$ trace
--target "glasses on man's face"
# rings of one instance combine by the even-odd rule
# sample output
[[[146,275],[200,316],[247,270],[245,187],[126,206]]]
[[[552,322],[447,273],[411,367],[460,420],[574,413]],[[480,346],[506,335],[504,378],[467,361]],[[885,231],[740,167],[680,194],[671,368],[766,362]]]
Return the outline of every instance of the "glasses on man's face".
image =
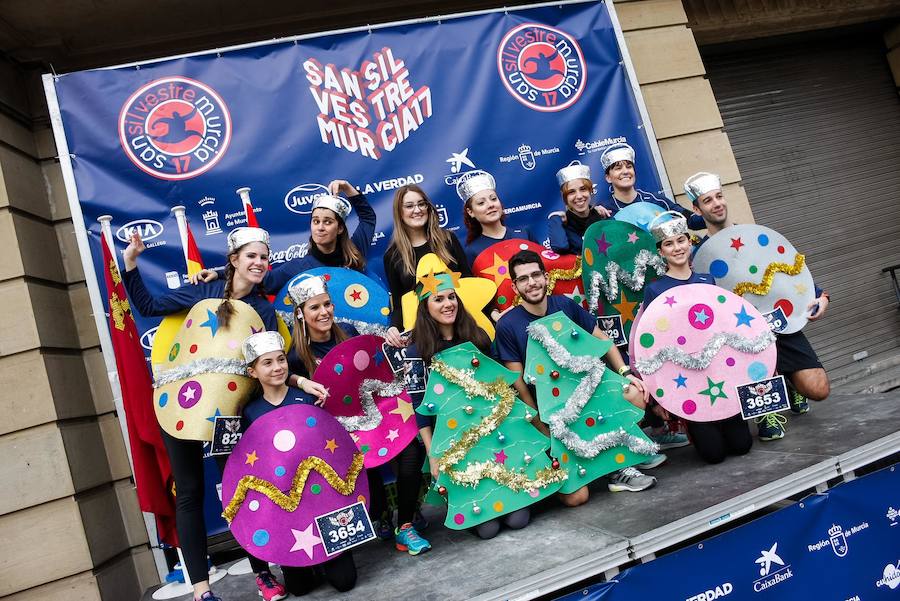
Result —
[[[529,274],[520,276],[515,278],[514,282],[518,285],[525,285],[531,280],[537,281],[541,281],[545,277],[545,273],[542,271],[536,271]]]
[[[426,212],[429,204],[425,201],[419,201],[418,203],[412,204],[402,204],[404,211],[411,213],[418,209],[419,211]]]

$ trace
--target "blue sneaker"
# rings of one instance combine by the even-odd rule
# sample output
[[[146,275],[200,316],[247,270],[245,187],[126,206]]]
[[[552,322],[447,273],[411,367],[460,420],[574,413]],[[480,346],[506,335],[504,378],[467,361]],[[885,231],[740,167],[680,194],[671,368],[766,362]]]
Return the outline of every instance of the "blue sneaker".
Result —
[[[637,468],[644,469],[651,469],[657,467],[662,464],[667,460],[667,455],[660,453],[656,454],[650,455],[644,461],[636,465]]]
[[[391,514],[389,511],[382,514],[380,519],[373,520],[373,528],[377,537],[382,540],[389,541],[394,538],[395,530]]]
[[[215,596],[211,591],[207,591],[198,598],[195,597],[195,601],[222,601],[221,597]]]
[[[800,394],[797,390],[791,387],[789,390],[789,405],[792,412],[796,414],[804,414],[810,410],[808,399],[804,395]]]
[[[419,535],[411,523],[406,523],[395,531],[395,543],[397,550],[407,552],[411,555],[417,555],[431,549],[430,543]]]
[[[755,419],[758,429],[759,440],[764,441],[769,441],[781,439],[785,436],[785,425],[788,419],[776,413],[771,413]]]
[[[648,435],[651,440],[659,445],[660,450],[663,450],[682,447],[689,445],[690,443],[687,434],[672,432],[667,429],[666,431],[660,434],[650,434]]]

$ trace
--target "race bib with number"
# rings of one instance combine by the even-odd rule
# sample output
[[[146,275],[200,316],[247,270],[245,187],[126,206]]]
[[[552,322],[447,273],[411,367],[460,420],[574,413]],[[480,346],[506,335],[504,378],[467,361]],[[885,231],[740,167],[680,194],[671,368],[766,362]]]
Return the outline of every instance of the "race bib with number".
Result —
[[[599,316],[597,319],[597,325],[613,342],[617,346],[621,346],[627,344],[627,340],[622,320],[622,316],[618,314]]]
[[[347,507],[316,517],[315,520],[320,533],[325,555],[330,556],[374,539],[375,535],[367,510],[362,502],[358,502]]]
[[[220,415],[215,417],[212,443],[210,451],[210,455],[226,455],[230,454],[241,438],[240,425],[241,420],[240,416],[222,416]]]
[[[779,306],[772,311],[762,314],[765,318],[768,325],[772,332],[779,333],[783,331],[787,326],[787,318],[782,308]]]
[[[743,419],[747,420],[771,413],[782,411],[789,409],[788,395],[784,375],[742,385],[736,387]]]

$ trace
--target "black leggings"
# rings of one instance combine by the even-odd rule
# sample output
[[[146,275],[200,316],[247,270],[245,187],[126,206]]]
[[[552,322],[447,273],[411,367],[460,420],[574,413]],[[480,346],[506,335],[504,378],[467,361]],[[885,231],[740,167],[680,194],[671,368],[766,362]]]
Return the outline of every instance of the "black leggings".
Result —
[[[357,575],[355,563],[351,551],[346,551],[337,557],[315,566],[305,567],[290,567],[282,566],[285,586],[288,592],[297,596],[305,595],[315,589],[324,580],[341,593],[353,589],[356,583]]]
[[[722,463],[728,454],[735,455],[742,455],[748,453],[752,445],[752,437],[746,421],[739,414],[728,419],[711,422],[701,422],[687,421],[688,432],[695,448],[703,460],[712,464]]]
[[[425,457],[423,445],[415,438],[395,458],[397,466],[396,477],[398,513],[397,518],[398,526],[412,522],[417,504],[422,481],[422,468]],[[370,514],[373,519],[380,519],[387,507],[387,502],[382,478],[378,468],[367,470],[370,492]]]
[[[203,510],[204,488],[203,443],[199,441],[176,439],[162,429],[162,438],[168,454],[175,482],[176,496],[176,528],[188,576],[193,584],[208,580],[207,553],[207,536]]]

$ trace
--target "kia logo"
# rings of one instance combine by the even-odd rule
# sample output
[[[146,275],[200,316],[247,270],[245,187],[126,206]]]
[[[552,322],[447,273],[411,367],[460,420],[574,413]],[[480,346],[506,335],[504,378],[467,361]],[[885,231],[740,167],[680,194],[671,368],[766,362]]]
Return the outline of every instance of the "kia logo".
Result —
[[[162,224],[156,221],[147,219],[138,219],[130,222],[120,227],[116,232],[116,238],[125,243],[129,243],[132,233],[137,232],[144,241],[150,240],[157,237],[162,234],[164,228]]]
[[[147,331],[141,336],[140,341],[141,346],[148,351],[152,350],[152,346],[154,337],[158,329],[158,326]]]

